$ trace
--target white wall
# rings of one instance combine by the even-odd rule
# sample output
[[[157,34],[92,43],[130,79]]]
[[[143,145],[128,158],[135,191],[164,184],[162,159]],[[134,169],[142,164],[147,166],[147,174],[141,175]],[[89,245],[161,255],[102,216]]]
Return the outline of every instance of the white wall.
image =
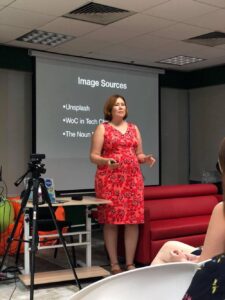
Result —
[[[183,184],[188,183],[189,165],[189,133],[188,110],[188,91],[184,90],[169,88],[162,88],[161,91],[161,185]]]
[[[190,179],[193,180],[201,181],[203,172],[207,171],[211,172],[216,170],[215,166],[217,161],[218,150],[221,139],[225,136],[225,85],[214,86],[201,88],[190,90]]]
[[[161,91],[161,184],[175,184],[188,183],[189,180],[198,182],[202,181],[203,172],[207,172],[209,176],[208,178],[209,182],[215,182],[219,181],[219,177],[216,171],[215,165],[217,160],[218,150],[220,142],[225,135],[225,85],[212,86],[193,89],[188,91],[169,88],[162,88]]]
[[[0,128],[0,165],[2,165],[3,173],[3,180],[7,183],[9,194],[19,194],[23,187],[22,183],[19,188],[14,186],[14,182],[26,171],[30,153],[31,153],[31,136],[32,132],[31,124],[32,116],[31,117],[32,94],[31,73],[17,71],[0,69],[0,99],[1,103],[0,116],[1,123]]]

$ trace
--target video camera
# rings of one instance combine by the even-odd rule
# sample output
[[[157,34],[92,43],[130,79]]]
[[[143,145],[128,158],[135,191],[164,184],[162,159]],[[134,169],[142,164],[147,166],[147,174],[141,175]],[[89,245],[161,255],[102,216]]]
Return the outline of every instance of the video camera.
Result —
[[[46,170],[44,167],[45,165],[41,163],[42,159],[45,159],[45,154],[38,154],[34,153],[30,155],[30,162],[28,164],[31,171],[35,170],[39,172],[39,174],[45,174]]]
[[[45,154],[36,154],[34,153],[30,155],[30,158],[31,162],[37,163],[36,162],[38,163],[41,162],[42,159],[45,159]]]

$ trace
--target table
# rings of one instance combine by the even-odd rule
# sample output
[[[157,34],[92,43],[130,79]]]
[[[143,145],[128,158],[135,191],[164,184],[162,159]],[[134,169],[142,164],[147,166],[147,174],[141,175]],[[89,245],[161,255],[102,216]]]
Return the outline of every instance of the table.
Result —
[[[96,206],[110,203],[110,201],[108,200],[96,198],[94,197],[86,196],[81,200],[73,200],[70,198],[56,198],[57,203],[52,203],[52,206],[85,206],[85,220],[86,218],[85,230],[80,233],[71,233],[81,235],[78,242],[70,244],[67,246],[86,245],[86,267],[82,268],[75,268],[79,279],[85,278],[96,277],[101,277],[108,276],[109,272],[104,269],[100,267],[92,266],[92,256],[91,233],[91,223],[90,206]],[[39,273],[35,273],[35,277],[34,284],[40,284],[54,282],[58,282],[70,280],[74,279],[72,270],[59,270],[61,271],[43,272]],[[25,243],[24,248],[24,270],[22,275],[18,276],[25,285],[30,285],[30,254],[29,256],[30,247],[29,243]],[[30,228],[29,219],[26,215],[28,212],[26,211],[24,218],[24,240],[26,241],[30,240]],[[45,246],[43,247],[39,246],[38,249],[42,249],[58,247],[62,247],[62,245],[58,245],[56,246]],[[26,210],[29,209],[33,207],[32,203],[27,203]],[[82,240],[82,235],[86,235],[86,240],[84,243]],[[47,203],[39,206],[42,207],[48,207]],[[59,236],[57,234],[53,236]]]

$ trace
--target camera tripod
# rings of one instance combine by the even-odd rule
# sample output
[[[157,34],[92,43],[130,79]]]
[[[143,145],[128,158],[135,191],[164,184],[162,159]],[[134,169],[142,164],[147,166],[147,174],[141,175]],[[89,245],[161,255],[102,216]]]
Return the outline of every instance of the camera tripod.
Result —
[[[4,265],[5,260],[7,256],[17,228],[19,220],[25,209],[30,195],[31,191],[33,192],[33,197],[32,202],[33,206],[32,211],[33,211],[32,224],[32,239],[24,242],[30,243],[30,257],[31,255],[30,264],[30,300],[33,300],[34,288],[35,261],[35,254],[38,248],[39,239],[38,234],[38,227],[37,225],[39,204],[47,204],[51,214],[52,219],[55,225],[59,238],[59,239],[62,244],[66,254],[68,262],[74,275],[75,281],[79,289],[82,289],[80,284],[75,270],[67,248],[64,238],[60,229],[58,225],[48,192],[43,178],[41,178],[41,173],[45,173],[44,164],[41,164],[41,159],[46,157],[44,154],[31,154],[31,160],[28,164],[29,166],[28,171],[17,180],[14,185],[18,186],[29,173],[31,173],[31,177],[28,182],[27,186],[21,201],[21,206],[18,214],[12,231],[7,241],[7,245],[2,261],[0,265],[0,270],[1,272]],[[38,194],[41,189],[42,199],[40,203]]]

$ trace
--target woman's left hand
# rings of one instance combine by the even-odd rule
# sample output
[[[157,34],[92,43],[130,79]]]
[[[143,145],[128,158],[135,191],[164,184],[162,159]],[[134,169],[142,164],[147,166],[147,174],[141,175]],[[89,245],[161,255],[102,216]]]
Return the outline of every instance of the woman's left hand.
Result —
[[[148,154],[150,155],[146,155],[144,158],[144,163],[148,164],[151,168],[154,164],[155,164],[156,160],[152,154]]]
[[[169,255],[168,262],[186,262],[188,261],[188,257],[186,255],[182,250],[177,249],[175,250],[170,251]]]
[[[196,263],[199,261],[199,257],[201,257],[199,255],[189,254],[185,254],[187,259],[187,261],[191,262]]]
[[[175,250],[170,251],[169,255],[170,255],[168,262],[190,262],[197,263],[200,257],[193,254],[183,252],[182,250],[177,249]]]

